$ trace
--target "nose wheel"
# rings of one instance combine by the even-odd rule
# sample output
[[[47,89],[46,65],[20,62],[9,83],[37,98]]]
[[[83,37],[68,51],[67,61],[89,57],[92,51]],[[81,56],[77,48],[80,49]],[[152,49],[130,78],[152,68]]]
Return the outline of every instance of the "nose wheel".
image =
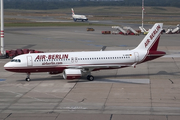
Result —
[[[30,73],[27,73],[27,76],[25,80],[28,82],[31,80],[30,77]]]
[[[31,79],[30,78],[26,78],[26,80],[28,83]]]
[[[90,75],[88,75],[87,78],[87,80],[92,81],[94,80],[94,76]]]

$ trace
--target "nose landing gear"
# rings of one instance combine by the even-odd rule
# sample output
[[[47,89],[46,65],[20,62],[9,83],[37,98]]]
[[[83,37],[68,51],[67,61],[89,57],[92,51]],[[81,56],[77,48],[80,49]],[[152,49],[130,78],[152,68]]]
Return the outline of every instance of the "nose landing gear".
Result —
[[[30,73],[27,73],[27,76],[25,80],[28,82],[31,80],[30,77]]]

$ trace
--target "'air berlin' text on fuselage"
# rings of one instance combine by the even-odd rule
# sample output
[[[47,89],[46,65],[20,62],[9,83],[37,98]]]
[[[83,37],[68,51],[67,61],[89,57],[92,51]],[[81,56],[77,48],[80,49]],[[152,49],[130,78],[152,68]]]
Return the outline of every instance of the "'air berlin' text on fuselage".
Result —
[[[158,25],[155,30],[151,33],[150,38],[150,39],[147,39],[145,43],[145,47],[147,47],[149,45],[150,41],[151,40],[153,39],[160,29],[161,28],[160,25]]]
[[[39,60],[50,59],[68,59],[68,54],[53,54],[51,55],[38,55],[35,60]]]

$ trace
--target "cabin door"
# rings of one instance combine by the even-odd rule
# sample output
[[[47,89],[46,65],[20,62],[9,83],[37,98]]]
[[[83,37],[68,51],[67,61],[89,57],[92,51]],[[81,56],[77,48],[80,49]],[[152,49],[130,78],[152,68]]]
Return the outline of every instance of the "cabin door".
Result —
[[[137,52],[134,53],[135,57],[135,62],[139,62],[139,53]]]
[[[33,65],[32,56],[27,56],[27,66],[32,66]]]
[[[78,62],[78,58],[76,57],[71,57],[71,62],[73,63],[77,63]]]

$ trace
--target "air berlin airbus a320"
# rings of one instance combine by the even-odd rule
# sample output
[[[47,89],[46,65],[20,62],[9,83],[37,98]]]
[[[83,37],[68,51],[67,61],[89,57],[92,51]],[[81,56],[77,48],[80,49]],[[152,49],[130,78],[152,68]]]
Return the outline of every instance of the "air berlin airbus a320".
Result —
[[[63,78],[69,80],[78,79],[83,76],[86,76],[88,80],[92,81],[94,78],[91,74],[92,71],[94,71],[106,69],[115,69],[133,66],[135,66],[138,64],[158,58],[165,55],[166,53],[162,51],[157,51],[157,49],[162,29],[163,25],[163,23],[156,23],[142,41],[137,47],[131,50],[127,50],[105,51],[98,51],[76,52],[65,52],[43,53],[33,53],[25,54],[17,56],[14,58],[9,62],[4,65],[4,67],[7,71],[23,73],[27,73],[27,76],[26,81],[30,81],[30,75],[31,73],[40,72],[48,72],[51,74],[57,74],[61,73],[63,74]]]

